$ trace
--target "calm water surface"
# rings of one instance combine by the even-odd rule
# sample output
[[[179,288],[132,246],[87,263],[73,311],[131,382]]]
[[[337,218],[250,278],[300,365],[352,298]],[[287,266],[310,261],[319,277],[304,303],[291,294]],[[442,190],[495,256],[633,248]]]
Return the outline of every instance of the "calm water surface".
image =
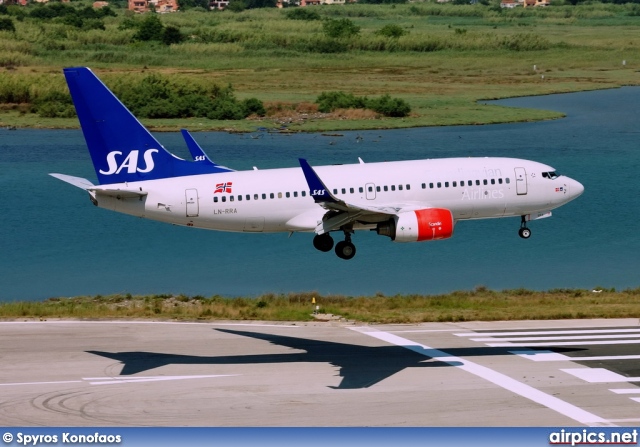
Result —
[[[297,157],[305,157],[313,164],[354,163],[360,156],[366,162],[464,156],[505,156],[530,159],[545,163],[583,183],[586,192],[578,199],[555,211],[552,218],[530,223],[533,235],[528,241],[518,238],[519,218],[458,223],[452,240],[398,245],[373,233],[359,232],[353,237],[359,252],[352,261],[342,261],[332,253],[321,253],[312,248],[310,234],[239,234],[190,229],[148,221],[95,208],[84,192],[46,175],[55,172],[96,179],[80,130],[0,130],[0,239],[0,300],[26,300],[60,296],[129,292],[133,294],[162,293],[253,295],[266,292],[317,291],[324,293],[362,294],[435,293],[485,286],[495,289],[524,287],[539,290],[555,288],[639,287],[640,237],[637,222],[640,215],[638,171],[640,164],[640,88],[630,88],[499,101],[503,105],[550,109],[565,112],[567,117],[558,121],[486,126],[465,126],[386,131],[345,132],[343,137],[328,137],[317,134],[269,135],[256,140],[239,134],[201,133],[195,136],[213,160],[236,169],[298,166]],[[186,156],[186,149],[179,133],[157,135],[168,150]]]

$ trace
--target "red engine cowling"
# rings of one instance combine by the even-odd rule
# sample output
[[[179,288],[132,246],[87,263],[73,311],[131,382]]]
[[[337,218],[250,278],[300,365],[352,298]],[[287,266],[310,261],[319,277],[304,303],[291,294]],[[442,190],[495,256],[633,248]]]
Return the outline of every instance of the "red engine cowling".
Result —
[[[377,234],[389,236],[394,242],[411,242],[444,239],[450,238],[453,234],[454,222],[450,209],[433,208],[420,210],[405,212],[394,216],[393,219],[378,224],[377,230]]]

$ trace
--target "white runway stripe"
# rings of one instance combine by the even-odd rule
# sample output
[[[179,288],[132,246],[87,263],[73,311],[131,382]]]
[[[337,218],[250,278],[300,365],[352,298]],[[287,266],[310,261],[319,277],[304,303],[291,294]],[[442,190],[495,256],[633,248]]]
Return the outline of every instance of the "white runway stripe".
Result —
[[[564,334],[568,335],[573,334],[587,334],[606,333],[610,334],[615,333],[640,333],[640,329],[595,329],[591,330],[568,330],[546,331],[526,331],[504,332],[476,332],[458,333],[453,335],[462,337],[485,336],[508,336],[531,335],[559,335]]]
[[[608,345],[631,344],[640,344],[640,339],[636,340],[624,340],[602,341],[585,341],[563,342],[542,342],[520,343],[512,343],[508,342],[504,343],[486,343],[487,346],[494,347],[522,347],[543,346],[547,347],[551,345],[555,347],[560,346],[577,346],[600,345]]]
[[[545,336],[531,337],[504,337],[496,338],[492,337],[486,338],[473,338],[470,340],[479,342],[494,341],[524,341],[547,340],[579,340],[612,339],[622,339],[637,338],[640,342],[640,334],[633,334],[631,335],[594,335],[572,336],[553,336],[549,337]]]
[[[443,362],[490,382],[504,389],[512,392],[557,412],[580,423],[591,426],[615,426],[612,423],[594,414],[514,379],[508,376],[466,359],[451,355],[444,351],[438,350],[392,334],[367,327],[356,327],[351,329],[394,345],[408,349],[438,361]]]
[[[634,388],[632,389],[611,389],[609,390],[617,394],[640,394],[640,388]]]

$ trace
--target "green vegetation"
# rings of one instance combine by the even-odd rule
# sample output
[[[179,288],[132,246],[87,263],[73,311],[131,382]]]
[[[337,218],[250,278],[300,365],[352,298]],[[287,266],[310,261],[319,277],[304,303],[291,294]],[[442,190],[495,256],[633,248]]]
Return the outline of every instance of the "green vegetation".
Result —
[[[369,109],[387,117],[403,117],[408,115],[411,110],[410,106],[403,100],[399,98],[391,98],[388,94],[378,98],[359,97],[339,91],[335,92],[324,92],[316,99],[316,103],[319,105],[318,110],[325,113],[334,111],[338,109]]]
[[[587,3],[574,5],[564,0],[553,0],[552,7],[502,9],[492,0],[487,5],[416,3],[327,5],[317,8],[264,8],[272,0],[236,0],[237,11],[206,11],[199,0],[184,0],[185,11],[175,14],[131,14],[121,8],[124,2],[112,2],[112,7],[94,11],[88,0],[67,3],[0,7],[0,126],[78,126],[74,118],[52,118],[69,116],[68,105],[60,96],[68,93],[60,70],[65,66],[90,65],[110,87],[140,75],[157,75],[188,90],[232,85],[238,103],[251,98],[264,104],[267,117],[252,112],[252,119],[198,119],[198,129],[222,129],[251,130],[283,117],[270,115],[270,110],[291,110],[291,129],[308,131],[510,122],[557,118],[561,113],[488,106],[478,100],[594,89],[639,84],[640,56],[637,33],[640,22],[640,4]],[[357,97],[385,97],[401,100],[412,109],[409,115],[388,118],[384,113],[368,114],[310,116],[294,115],[298,104],[310,104],[325,91],[338,91]],[[192,124],[181,118],[149,118],[144,123],[156,128],[173,129]],[[233,113],[224,116],[240,117],[236,105]]]
[[[239,320],[306,321],[313,319],[312,297],[321,308],[320,312],[363,322],[398,323],[515,320],[532,319],[620,318],[640,318],[640,288],[617,292],[613,289],[598,292],[576,289],[561,289],[539,292],[522,289],[498,291],[478,287],[472,291],[460,291],[442,295],[383,295],[354,297],[335,295],[322,296],[316,293],[267,294],[254,298],[236,298],[169,295],[133,296],[129,294],[106,296],[63,298],[52,298],[43,302],[17,302],[0,304],[0,318],[11,319],[34,318],[90,318],[94,319],[141,318],[192,320]]]

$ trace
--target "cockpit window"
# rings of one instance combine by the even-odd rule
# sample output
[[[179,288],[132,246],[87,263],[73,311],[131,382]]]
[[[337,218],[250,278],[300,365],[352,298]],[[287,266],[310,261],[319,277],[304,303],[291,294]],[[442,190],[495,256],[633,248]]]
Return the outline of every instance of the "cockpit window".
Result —
[[[543,172],[542,174],[543,178],[547,178],[552,180],[558,178],[559,176],[556,171],[551,171],[549,172]]]

